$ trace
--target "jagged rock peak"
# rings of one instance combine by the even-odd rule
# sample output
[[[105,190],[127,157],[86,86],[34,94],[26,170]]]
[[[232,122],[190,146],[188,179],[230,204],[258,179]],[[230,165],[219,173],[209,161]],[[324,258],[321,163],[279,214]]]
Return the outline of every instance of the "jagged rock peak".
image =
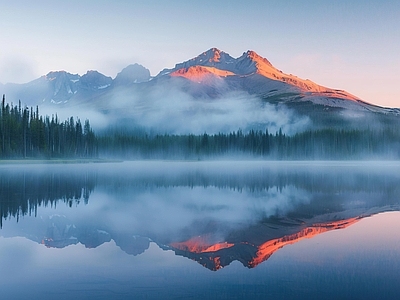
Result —
[[[139,83],[149,81],[151,77],[150,75],[150,71],[142,65],[136,63],[130,65],[126,67],[120,72],[119,72],[114,80],[114,84],[119,85],[125,85],[135,83]]]
[[[235,59],[228,54],[222,51],[217,48],[212,48],[191,59],[175,65],[174,69],[164,69],[156,76],[160,76],[168,74],[180,69],[188,69],[191,67],[196,66],[215,67],[221,70],[224,70],[234,72]]]
[[[261,56],[254,51],[250,50],[249,50],[245,53],[242,54],[245,55],[250,59],[256,62],[256,63],[260,63],[261,62],[266,64],[270,66],[272,66],[272,64],[265,58]]]
[[[99,76],[97,75],[106,76],[102,74],[96,70],[88,70],[85,75],[82,76]]]
[[[102,89],[106,88],[111,85],[112,81],[112,78],[104,75],[95,70],[90,70],[80,78],[80,83],[81,85],[89,88]]]
[[[86,78],[88,80],[98,80],[100,78],[106,78],[111,79],[111,77],[106,76],[103,74],[95,70],[89,70],[82,77],[81,75],[81,79]]]
[[[211,48],[194,58],[181,64],[177,64],[174,68],[183,67],[181,66],[182,64],[186,65],[184,67],[189,67],[195,65],[211,66],[215,66],[233,62],[234,58],[229,55],[229,54],[222,51],[217,48]]]
[[[205,62],[209,61],[208,62],[210,63],[215,62],[220,62],[221,58],[221,55],[228,55],[228,54],[216,48],[212,48],[204,52],[195,58],[191,59],[194,60],[195,60],[199,59]]]
[[[52,71],[45,75],[44,77],[49,80],[53,80],[57,78],[69,76],[68,77],[74,76],[72,77],[79,77],[79,75],[77,74],[72,74],[67,72],[63,70],[59,70],[61,71]]]

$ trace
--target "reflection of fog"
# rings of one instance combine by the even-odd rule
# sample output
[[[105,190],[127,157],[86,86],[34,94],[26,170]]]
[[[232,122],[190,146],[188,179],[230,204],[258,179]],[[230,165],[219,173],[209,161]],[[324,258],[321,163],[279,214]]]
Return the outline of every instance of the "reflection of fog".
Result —
[[[218,229],[229,228],[235,228],[252,224],[272,215],[283,215],[292,210],[300,203],[307,204],[309,197],[306,192],[291,187],[287,187],[280,190],[272,190],[253,193],[246,191],[237,191],[212,187],[195,187],[191,188],[183,187],[174,187],[168,188],[160,187],[160,188],[135,192],[132,196],[131,201],[118,201],[118,196],[109,194],[108,199],[95,211],[95,215],[104,219],[115,228],[129,228],[140,234],[145,234],[152,237],[169,236],[186,231],[204,229],[211,224],[218,224]],[[129,193],[130,189],[126,189],[124,193]],[[100,198],[105,199],[104,195]]]
[[[234,232],[244,231],[259,224],[282,224],[281,219],[292,220],[298,225],[308,220],[331,221],[335,219],[355,217],[372,211],[376,212],[398,207],[400,193],[398,167],[348,163],[336,164],[332,163],[327,167],[317,164],[300,163],[254,162],[136,162],[105,164],[31,166],[0,167],[1,203],[1,218],[9,218],[0,234],[9,236],[22,235],[52,247],[61,247],[79,243],[91,248],[112,240],[127,253],[136,255],[148,248],[149,239],[165,244],[175,241],[182,241],[198,235],[212,234],[215,240],[222,240]],[[25,216],[17,222],[13,217]]]

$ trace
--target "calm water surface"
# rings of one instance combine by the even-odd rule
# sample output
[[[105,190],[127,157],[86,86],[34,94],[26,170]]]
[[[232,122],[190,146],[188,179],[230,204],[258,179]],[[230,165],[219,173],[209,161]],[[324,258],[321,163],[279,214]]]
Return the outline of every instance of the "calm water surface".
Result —
[[[149,162],[49,165],[0,165],[0,287],[1,299],[278,299],[397,299],[400,292],[400,165],[396,162],[343,163],[273,162]]]

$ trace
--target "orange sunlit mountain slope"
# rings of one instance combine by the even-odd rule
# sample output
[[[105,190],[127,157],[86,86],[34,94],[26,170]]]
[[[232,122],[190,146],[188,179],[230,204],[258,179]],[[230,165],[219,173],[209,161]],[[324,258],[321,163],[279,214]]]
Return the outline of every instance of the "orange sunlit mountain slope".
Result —
[[[305,239],[309,239],[326,232],[333,230],[346,228],[354,224],[368,215],[341,220],[323,223],[317,223],[307,226],[302,224],[296,233],[287,234],[280,237],[267,240],[261,243],[256,243],[245,240],[239,241],[221,241],[214,243],[208,242],[213,239],[210,235],[198,236],[192,238],[186,241],[180,242],[175,242],[168,244],[169,248],[173,250],[179,255],[185,256],[197,261],[205,267],[215,271],[229,265],[232,261],[237,260],[241,262],[245,266],[249,268],[253,268],[270,258],[278,250],[287,245],[293,244]]]

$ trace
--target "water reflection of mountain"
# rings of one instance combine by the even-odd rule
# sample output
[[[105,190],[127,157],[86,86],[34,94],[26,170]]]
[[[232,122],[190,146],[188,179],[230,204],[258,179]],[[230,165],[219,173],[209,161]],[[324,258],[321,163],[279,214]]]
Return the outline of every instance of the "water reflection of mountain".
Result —
[[[110,242],[113,240],[119,248],[129,255],[139,255],[149,248],[150,242],[149,238],[126,233],[124,228],[117,233],[106,226],[97,227],[84,224],[75,225],[64,216],[51,216],[48,220],[44,220],[46,231],[45,235],[42,235],[42,240],[35,240],[50,248],[62,248],[78,243],[82,244],[87,248],[95,248],[105,243]]]
[[[57,215],[53,215],[46,219],[41,220],[41,227],[44,234],[40,235],[31,235],[30,239],[43,244],[47,247],[52,248],[63,248],[71,245],[82,244],[87,248],[95,248],[112,240],[126,253],[132,255],[137,255],[143,253],[149,246],[150,241],[149,238],[137,236],[125,233],[121,230],[120,232],[106,231],[107,230],[105,225],[98,225],[99,227],[89,224],[75,224],[65,216]]]
[[[64,248],[71,245],[82,244],[87,248],[95,248],[113,240],[118,247],[127,254],[136,256],[146,251],[149,247],[151,241],[155,242],[161,249],[174,251],[176,255],[186,257],[197,262],[210,270],[215,271],[227,266],[234,261],[238,261],[248,268],[253,268],[267,260],[277,251],[286,245],[293,244],[304,239],[312,238],[322,233],[334,230],[347,228],[362,219],[378,213],[395,210],[400,210],[400,204],[366,210],[351,210],[317,216],[311,219],[270,218],[254,225],[239,229],[230,231],[228,235],[223,238],[215,232],[209,231],[201,235],[193,236],[187,240],[166,243],[167,239],[154,240],[149,237],[136,235],[123,227],[119,232],[102,224],[97,227],[71,223],[65,216],[55,215],[45,219],[38,220],[39,223],[29,229],[36,228],[36,232],[31,232],[24,230],[25,237],[36,242],[41,243],[50,248]]]
[[[372,214],[362,214],[358,216],[347,219],[342,219],[334,221],[328,221],[330,217],[324,216],[327,220],[322,223],[313,223],[309,220],[305,221],[285,219],[279,220],[269,220],[238,232],[233,232],[224,241],[220,241],[214,244],[211,242],[213,237],[209,235],[194,237],[186,241],[180,242],[175,242],[168,245],[158,245],[165,250],[172,250],[178,255],[186,257],[198,262],[205,267],[211,270],[216,271],[228,265],[234,261],[238,261],[248,268],[253,268],[267,260],[278,250],[287,245],[293,244],[302,240],[311,238],[328,231],[346,228],[362,219],[378,212],[378,209]],[[387,209],[391,210],[395,207],[383,208],[379,212],[383,212]]]
[[[49,247],[62,248],[79,243],[90,249],[112,241],[125,252],[131,255],[142,254],[149,246],[151,240],[164,249],[173,251],[178,255],[187,257],[212,270],[218,270],[236,260],[251,268],[266,260],[276,251],[286,245],[331,230],[344,228],[369,215],[392,210],[399,210],[400,200],[400,175],[394,167],[311,167],[305,164],[280,166],[264,164],[247,166],[234,163],[220,166],[209,164],[163,164],[159,166],[143,163],[139,166],[135,163],[124,165],[87,166],[76,168],[54,168],[44,171],[5,172],[0,169],[1,201],[1,218],[26,214],[36,215],[40,206],[56,206],[58,201],[67,203],[66,207],[90,200],[86,214],[80,215],[80,206],[71,216],[65,208],[60,214],[58,207],[53,215],[29,220],[24,220],[25,224],[17,224],[14,231],[9,231],[8,236],[22,236]],[[91,204],[100,205],[100,209],[91,211]]]

